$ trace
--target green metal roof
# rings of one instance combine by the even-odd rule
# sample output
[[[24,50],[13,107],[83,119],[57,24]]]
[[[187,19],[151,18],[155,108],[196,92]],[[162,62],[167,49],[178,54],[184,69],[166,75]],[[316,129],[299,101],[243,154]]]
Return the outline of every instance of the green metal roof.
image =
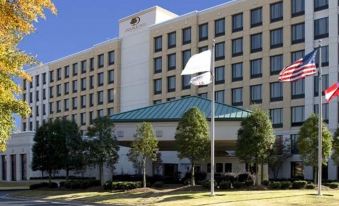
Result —
[[[114,122],[164,122],[170,122],[179,121],[185,112],[191,108],[196,107],[200,109],[208,119],[210,119],[211,113],[211,100],[195,96],[191,96],[180,99],[158,104],[146,107],[124,112],[112,115],[111,118]],[[250,115],[250,111],[220,103],[215,103],[215,121],[230,121],[241,120]]]

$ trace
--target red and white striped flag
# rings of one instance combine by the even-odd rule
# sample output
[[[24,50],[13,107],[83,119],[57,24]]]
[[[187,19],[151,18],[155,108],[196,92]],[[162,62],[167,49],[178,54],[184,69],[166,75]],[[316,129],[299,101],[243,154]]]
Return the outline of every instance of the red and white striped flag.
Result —
[[[315,61],[316,53],[317,53],[317,49],[315,49],[304,57],[298,60],[291,65],[286,67],[280,72],[279,76],[279,80],[282,81],[286,81],[288,82],[293,81],[304,78],[305,77],[317,73]]]
[[[325,98],[328,103],[333,97],[338,96],[339,96],[339,83],[334,83],[333,85],[328,88],[324,91],[325,94]]]

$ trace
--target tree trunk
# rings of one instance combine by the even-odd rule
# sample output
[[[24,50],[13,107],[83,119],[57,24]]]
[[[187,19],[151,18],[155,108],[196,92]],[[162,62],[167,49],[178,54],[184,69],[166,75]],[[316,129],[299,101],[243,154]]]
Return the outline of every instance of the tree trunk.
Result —
[[[261,165],[261,178],[260,185],[261,185],[264,179],[264,164],[262,160]]]
[[[194,169],[195,165],[196,164],[192,163],[191,174],[191,182],[192,186],[195,186],[195,167]]]
[[[143,187],[146,188],[146,157],[144,157],[143,160]]]

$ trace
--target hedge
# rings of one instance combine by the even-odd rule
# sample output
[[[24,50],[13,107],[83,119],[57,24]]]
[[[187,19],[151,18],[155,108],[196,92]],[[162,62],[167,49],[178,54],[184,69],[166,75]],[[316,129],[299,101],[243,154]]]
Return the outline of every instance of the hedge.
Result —
[[[315,185],[313,184],[308,184],[304,187],[307,189],[315,189]]]
[[[292,188],[295,189],[301,189],[305,188],[305,187],[307,183],[307,181],[303,181],[299,180],[301,181],[294,181],[292,184]]]
[[[86,189],[90,187],[94,187],[102,185],[101,184],[100,180],[90,179],[86,179],[88,180],[69,180],[61,182],[60,183],[60,187],[66,188],[69,189]]]
[[[283,189],[289,189],[290,188],[292,183],[289,181],[283,181],[279,184],[281,184],[280,188]]]
[[[231,189],[231,182],[229,181],[221,181],[219,184],[219,188],[222,189]]]
[[[273,189],[280,189],[281,187],[281,183],[279,182],[271,182],[269,185],[270,188]]]
[[[337,189],[339,187],[339,183],[331,182],[333,183],[324,183],[324,185],[332,189]]]
[[[104,189],[107,190],[129,190],[139,188],[142,186],[142,183],[138,181],[131,182],[125,181],[118,181],[120,182],[112,181],[107,181],[103,186]]]
[[[48,183],[50,182],[40,182],[42,183],[33,184],[29,186],[30,190],[38,189],[43,188],[58,188],[58,184],[54,182]]]

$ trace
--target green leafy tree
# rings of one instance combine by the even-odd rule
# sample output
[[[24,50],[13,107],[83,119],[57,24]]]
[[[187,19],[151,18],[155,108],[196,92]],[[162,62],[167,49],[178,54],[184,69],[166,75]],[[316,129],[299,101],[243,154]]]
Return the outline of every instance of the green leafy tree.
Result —
[[[208,124],[204,115],[198,108],[195,107],[188,110],[183,116],[179,122],[176,131],[175,137],[177,149],[179,154],[178,153],[179,158],[188,158],[191,163],[191,183],[194,187],[195,183],[195,173],[194,168],[197,163],[205,160],[209,157],[210,151],[210,142],[208,130]]]
[[[103,184],[103,169],[105,164],[111,167],[112,171],[114,170],[114,166],[118,160],[118,155],[119,147],[117,143],[116,137],[114,134],[114,125],[110,117],[106,116],[107,117],[102,117],[94,120],[92,125],[88,128],[88,134],[89,138],[87,142],[88,148],[88,159],[90,163],[94,165],[98,165],[99,171],[99,177],[102,184]]]
[[[151,123],[144,122],[139,126],[137,128],[136,134],[136,138],[133,142],[129,153],[129,158],[131,161],[135,161],[134,164],[139,164],[140,166],[140,162],[142,166],[143,180],[143,186],[145,189],[146,185],[146,167],[147,159],[149,159],[153,161],[157,159],[156,152],[158,149],[158,141],[155,136],[154,133],[153,128]]]
[[[279,172],[283,164],[286,160],[292,156],[291,151],[290,145],[285,142],[284,143],[283,137],[277,137],[268,157],[268,165],[270,170],[272,171],[274,179],[277,179],[279,174]]]
[[[257,171],[256,176],[256,185],[260,184],[263,179],[263,166],[267,161],[269,155],[275,141],[275,136],[273,131],[272,124],[267,114],[262,110],[258,108],[255,108],[251,115],[245,119],[241,123],[241,127],[238,131],[238,136],[236,152],[237,157],[244,161],[248,163],[255,163],[257,166],[261,165],[261,179],[259,179],[259,175]]]
[[[311,114],[309,118],[305,121],[300,129],[299,133],[299,137],[297,141],[298,150],[305,165],[310,166],[314,166],[317,175],[318,155],[318,120],[318,116],[315,114]],[[322,123],[322,154],[323,164],[326,165],[330,156],[332,148],[332,136],[325,123]],[[313,179],[316,181],[316,174]]]
[[[338,127],[334,135],[333,140],[333,150],[334,150],[332,154],[332,158],[337,165],[339,165],[339,129]]]

